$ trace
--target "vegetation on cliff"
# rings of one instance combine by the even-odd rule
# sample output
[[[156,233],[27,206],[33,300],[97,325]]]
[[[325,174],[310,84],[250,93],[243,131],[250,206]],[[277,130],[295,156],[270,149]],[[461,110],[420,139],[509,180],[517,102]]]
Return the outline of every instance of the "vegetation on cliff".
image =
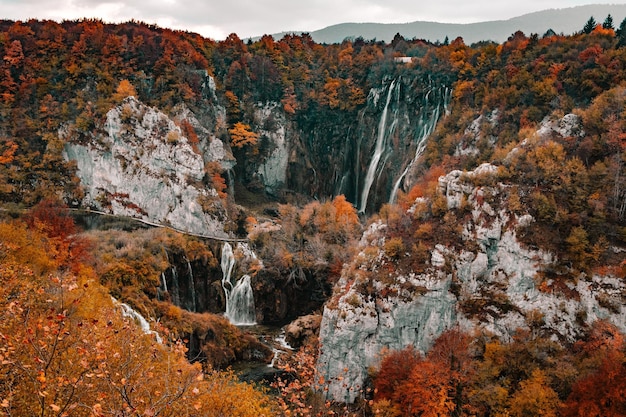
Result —
[[[258,103],[275,102],[288,120],[304,132],[324,131],[336,136],[356,125],[371,88],[408,74],[443,80],[453,89],[449,112],[430,139],[410,184],[398,197],[398,204],[384,206],[369,222],[370,228],[382,223],[379,243],[356,249],[363,227],[354,207],[345,197],[318,193],[306,197],[286,190],[280,205],[238,207],[220,164],[207,163],[203,184],[214,187],[233,218],[229,230],[247,236],[267,266],[258,279],[319,291],[306,308],[319,308],[341,274],[359,293],[351,302],[389,297],[389,289],[375,286],[382,278],[424,272],[437,245],[471,251],[461,226],[474,215],[467,199],[450,208],[438,182],[449,170],[472,170],[485,162],[494,167],[493,175],[464,176],[462,180],[485,190],[472,203],[495,203],[513,218],[530,212],[534,221],[517,229],[525,246],[555,254],[555,261],[535,277],[541,292],[568,293],[581,276],[609,276],[621,282],[626,278],[626,41],[625,23],[618,30],[598,24],[572,36],[513,33],[507,42],[467,45],[459,38],[443,45],[397,37],[389,44],[357,38],[332,45],[318,45],[306,34],[246,43],[233,34],[222,42],[135,22],[113,25],[96,20],[56,22],[48,21],[0,22],[0,200],[6,206],[37,207],[21,219],[0,222],[0,415],[243,415],[349,413],[348,409],[332,409],[323,394],[326,381],[315,380],[310,346],[301,351],[302,366],[285,366],[291,380],[277,382],[280,410],[272,410],[264,393],[236,381],[232,374],[212,370],[248,356],[258,342],[217,316],[185,310],[185,296],[164,287],[164,273],[173,269],[168,255],[208,272],[217,269],[217,252],[196,239],[163,230],[116,231],[80,233],[50,197],[77,207],[83,196],[74,163],[63,160],[64,138],[82,143],[94,141],[108,111],[130,95],[165,112],[192,111],[201,126],[176,118],[195,153],[209,131],[228,144],[238,159],[236,173],[241,174],[249,162],[263,157],[272,145],[260,132],[272,130],[273,118],[255,126],[254,108]],[[386,415],[418,415],[435,410],[440,415],[624,415],[624,337],[605,322],[597,322],[568,351],[548,336],[520,334],[508,344],[486,335],[445,334],[425,357],[411,350],[386,355],[374,379],[376,390],[371,402],[359,403],[359,412]],[[123,317],[110,294],[159,321],[162,344]],[[510,306],[487,291],[490,300],[460,306],[478,318],[494,305]],[[222,292],[219,283],[207,282],[201,295],[205,300]],[[624,304],[624,294],[604,302],[613,311]],[[393,62],[398,55],[413,58],[407,65]],[[244,189],[237,201],[256,198]],[[185,353],[206,365],[188,364]],[[498,195],[487,192],[496,185],[506,191]],[[418,296],[423,288],[400,288]],[[179,138],[170,134],[163,139],[174,144]],[[207,110],[222,105],[225,112]],[[369,400],[369,389],[359,394]],[[375,269],[384,258],[384,270]]]
[[[180,339],[167,337],[158,341],[152,333],[144,333],[110,296],[107,288],[101,285],[93,268],[84,263],[86,241],[74,233],[72,220],[62,213],[33,212],[27,223],[17,220],[0,222],[0,299],[1,305],[0,330],[0,415],[85,416],[128,415],[157,416],[217,416],[230,415],[255,416],[272,414],[268,398],[252,386],[238,381],[232,373],[216,371],[189,363],[185,355],[186,348]]]

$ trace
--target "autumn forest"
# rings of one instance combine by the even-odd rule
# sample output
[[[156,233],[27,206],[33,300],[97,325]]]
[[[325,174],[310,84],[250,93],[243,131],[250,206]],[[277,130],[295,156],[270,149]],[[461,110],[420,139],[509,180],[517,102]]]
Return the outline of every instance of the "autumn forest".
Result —
[[[462,38],[434,42],[396,36],[391,43],[355,38],[336,44],[318,44],[307,34],[243,41],[235,33],[221,41],[134,21],[117,25],[96,20],[0,22],[0,416],[541,416],[626,417],[626,20],[619,25],[609,16],[599,23],[592,18],[576,34],[513,34],[502,44],[486,41],[466,46]],[[373,353],[361,385],[351,387],[351,368],[325,372],[318,358],[333,345],[322,329],[330,316],[366,328],[369,304],[380,328],[382,314],[431,296],[446,281],[441,300],[453,299],[454,323],[436,329],[410,328],[411,337],[429,337],[426,350],[410,342]],[[158,159],[154,175],[193,195],[189,204],[220,225],[215,236],[174,223],[185,215],[160,221],[129,191],[89,190],[78,158],[69,157],[69,146],[93,148],[139,178],[141,158]],[[225,315],[225,241],[234,246],[235,273],[249,276],[256,299],[255,323],[281,328],[302,316],[317,316],[317,324],[300,332],[282,352],[249,327],[233,325]],[[498,262],[520,263],[497,254],[509,230],[532,273],[521,290],[512,284],[517,278]],[[400,163],[368,141],[364,131],[382,131],[387,118],[394,118],[389,136],[371,135],[407,157],[398,174],[379,173],[366,156],[379,153],[381,167]],[[182,161],[183,168],[159,161],[148,137],[153,122],[159,143]],[[254,379],[240,375],[238,363],[271,363],[272,375]],[[528,299],[559,300],[556,314],[543,310],[547,302],[523,309],[515,301],[520,292]],[[417,134],[410,124],[430,105],[433,130]],[[113,156],[108,137],[134,144],[135,156]],[[175,170],[200,165],[200,178],[187,173],[178,184]],[[571,313],[573,320],[559,327],[552,317]],[[376,173],[372,188],[371,197],[361,187]],[[499,230],[479,242],[480,229]],[[350,392],[343,401],[333,394],[338,387]],[[408,142],[423,135],[421,147]],[[149,319],[147,330],[136,315]]]

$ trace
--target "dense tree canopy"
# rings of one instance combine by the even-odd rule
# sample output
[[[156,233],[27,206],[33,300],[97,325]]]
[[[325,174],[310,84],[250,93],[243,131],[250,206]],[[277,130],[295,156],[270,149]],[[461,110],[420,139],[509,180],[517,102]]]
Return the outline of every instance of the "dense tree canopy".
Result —
[[[399,204],[383,206],[376,218],[386,223],[384,250],[388,269],[423,271],[435,243],[462,246],[460,220],[472,216],[465,205],[448,211],[445,196],[438,191],[438,177],[453,169],[472,169],[485,161],[499,167],[494,180],[507,187],[506,210],[519,215],[525,207],[536,221],[519,232],[524,243],[555,253],[560,264],[536,277],[539,288],[548,291],[573,285],[581,274],[605,274],[624,280],[626,263],[619,249],[626,243],[626,19],[615,30],[611,15],[600,26],[592,16],[579,33],[569,35],[512,33],[507,42],[466,45],[462,38],[436,43],[396,35],[390,44],[359,38],[332,45],[316,44],[309,34],[288,34],[279,40],[268,36],[245,43],[234,33],[221,42],[137,22],[110,25],[98,20],[0,22],[0,202],[10,206],[37,207],[21,219],[0,222],[0,415],[204,415],[270,415],[267,397],[231,375],[189,364],[178,337],[199,330],[220,339],[204,357],[224,364],[234,354],[221,347],[234,341],[236,331],[218,319],[199,317],[154,298],[165,263],[162,249],[180,238],[165,234],[101,234],[94,249],[52,199],[78,205],[83,195],[72,163],[63,160],[64,134],[87,143],[102,126],[107,111],[130,95],[165,112],[186,108],[215,125],[210,128],[230,146],[244,168],[246,158],[258,158],[273,120],[255,125],[254,109],[269,102],[283,110],[285,120],[304,131],[315,131],[320,125],[358,119],[371,89],[386,79],[418,74],[420,79],[442,79],[453,88],[447,116],[428,141],[413,188],[398,198]],[[360,409],[383,415],[484,416],[625,416],[624,336],[600,321],[570,351],[543,335],[520,332],[507,344],[486,334],[469,336],[457,330],[446,332],[425,356],[412,349],[387,353],[374,377],[375,396]],[[268,222],[241,211],[239,221],[262,258],[290,282],[305,282],[309,270],[324,271],[330,283],[338,278],[363,229],[355,208],[341,195],[284,199]],[[312,394],[315,378],[309,349],[289,381],[279,383],[282,412],[306,415],[328,411],[327,403]],[[161,344],[122,315],[108,293],[128,301],[141,310],[159,314],[171,337]],[[581,131],[566,137],[536,134],[542,122],[559,120],[570,112],[581,119]],[[228,204],[230,189],[216,164],[206,163],[207,181]],[[175,243],[210,267],[218,265],[213,253],[191,239]],[[200,128],[185,120],[179,126],[196,152],[200,153]],[[224,109],[215,120],[202,112],[215,103]],[[412,56],[411,64],[397,64],[393,57]],[[477,306],[463,305],[464,313],[475,312]],[[371,295],[377,289],[364,285],[363,292]],[[476,134],[466,129],[476,121]]]

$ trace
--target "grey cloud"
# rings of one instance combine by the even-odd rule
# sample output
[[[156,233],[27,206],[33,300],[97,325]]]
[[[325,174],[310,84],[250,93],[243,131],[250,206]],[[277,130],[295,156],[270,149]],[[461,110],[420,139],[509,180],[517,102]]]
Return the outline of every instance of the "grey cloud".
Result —
[[[308,1],[284,0],[152,0],[148,2],[141,0],[64,0],[53,2],[46,0],[0,0],[0,7],[3,11],[4,18],[15,19],[42,18],[61,18],[96,17],[115,22],[134,19],[152,23],[166,22],[178,29],[199,31],[206,36],[224,36],[235,31],[242,38],[250,36],[293,30],[312,31],[334,24],[348,22],[359,22],[402,23],[422,20],[464,23],[511,18],[523,14],[549,8],[563,8],[590,3],[584,0],[526,0],[521,2],[449,0],[445,1],[387,0],[312,0]],[[211,29],[214,35],[203,33]]]

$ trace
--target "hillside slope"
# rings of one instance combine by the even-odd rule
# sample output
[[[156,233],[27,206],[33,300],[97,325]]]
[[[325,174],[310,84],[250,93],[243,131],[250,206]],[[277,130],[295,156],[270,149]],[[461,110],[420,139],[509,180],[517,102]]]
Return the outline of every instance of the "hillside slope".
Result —
[[[205,235],[243,242],[231,253],[221,240],[184,236],[165,228],[141,231],[122,221],[87,233],[98,243],[91,248],[94,279],[121,301],[168,327],[173,337],[187,340],[190,358],[224,366],[238,359],[268,360],[269,349],[258,348],[257,338],[237,331],[223,318],[204,313],[222,313],[229,299],[223,279],[231,258],[236,258],[235,276],[254,294],[256,323],[282,324],[301,315],[324,311],[318,347],[314,334],[300,353],[308,356],[292,381],[313,389],[317,346],[325,386],[315,393],[294,387],[292,393],[305,393],[281,409],[326,411],[332,401],[371,399],[364,385],[374,381],[378,355],[414,344],[422,371],[457,376],[427,355],[439,355],[453,333],[473,342],[465,351],[476,367],[474,400],[459,394],[453,407],[477,406],[476,415],[507,415],[533,415],[522,407],[526,387],[550,386],[551,413],[567,402],[571,416],[580,408],[573,398],[595,374],[623,360],[624,286],[626,270],[626,30],[599,26],[571,36],[512,33],[505,42],[470,45],[458,38],[445,45],[398,37],[390,44],[356,39],[330,45],[317,44],[310,35],[288,35],[277,41],[268,36],[246,44],[234,34],[222,42],[133,22],[116,25],[87,20],[72,22],[0,22],[0,196],[7,230],[26,230],[21,224],[48,211],[37,204],[55,201],[79,209],[93,208]],[[0,245],[0,262],[27,263],[28,241]],[[68,241],[64,251],[49,250],[56,263],[87,250]],[[598,333],[608,335],[606,359],[591,353]],[[32,220],[30,239],[41,242],[48,225]],[[422,387],[423,373],[393,378],[394,382],[409,378],[406,387]],[[497,367],[495,363],[532,363],[542,373],[533,375],[522,366]],[[100,223],[88,217],[84,225],[97,229]],[[84,265],[61,264],[62,273]],[[370,402],[354,401],[368,413]],[[499,398],[488,397],[495,383]]]
[[[551,29],[556,33],[568,35],[581,31],[588,19],[592,16],[600,23],[610,14],[616,22],[621,22],[626,16],[626,5],[614,4],[595,4],[561,9],[551,9],[527,14],[505,20],[480,22],[465,24],[458,24],[424,21],[392,24],[370,23],[343,23],[309,32],[314,40],[321,43],[341,43],[345,38],[355,39],[359,37],[387,42],[391,42],[397,33],[406,38],[415,38],[442,42],[447,38],[451,40],[461,36],[467,44],[488,40],[500,43],[504,42],[511,34],[518,30],[528,34],[535,33],[542,35]],[[274,35],[278,40],[283,34]]]

